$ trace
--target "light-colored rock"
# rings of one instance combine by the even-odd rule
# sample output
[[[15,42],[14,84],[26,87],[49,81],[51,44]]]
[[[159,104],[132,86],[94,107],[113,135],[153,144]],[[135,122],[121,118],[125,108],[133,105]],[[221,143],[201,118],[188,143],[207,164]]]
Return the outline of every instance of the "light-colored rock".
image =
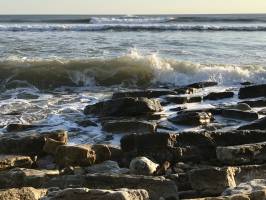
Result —
[[[45,197],[40,200],[63,200],[61,199],[68,200],[76,200],[74,199],[81,200],[90,200],[88,199],[95,200],[149,200],[149,195],[147,191],[145,190],[133,190],[127,189],[107,190],[92,189],[82,188],[70,188],[65,190],[55,191],[50,193]]]
[[[223,163],[231,165],[236,165],[240,164],[253,163],[253,164],[258,163],[263,163],[266,159],[266,142],[261,142],[263,143],[258,143],[241,145],[233,146],[217,147],[216,149],[216,153],[218,160],[219,160]]]
[[[156,169],[160,166],[157,164],[145,157],[136,157],[138,158],[134,158],[130,163],[130,172],[131,174],[142,175],[153,175],[156,170]]]
[[[58,146],[57,149],[55,156],[56,158],[56,162],[57,162],[59,166],[89,166],[93,164],[94,164],[96,157],[94,149],[93,151],[90,145],[78,145],[74,146],[62,145],[60,146]]]
[[[20,167],[30,168],[33,163],[32,159],[28,156],[14,155],[0,155],[0,171],[2,170],[6,170],[11,168]]]
[[[232,167],[223,167],[225,168],[211,167],[213,168],[197,169],[193,170],[189,172],[189,178],[192,188],[197,191],[201,194],[206,195],[218,195],[222,193],[225,189],[231,187],[235,187],[236,185],[234,177],[235,175],[235,171],[236,169]]]
[[[45,189],[35,189],[31,187],[25,187],[23,188],[19,188],[21,189],[16,188],[5,190],[0,190],[0,200],[38,200],[42,197],[46,195],[47,190]]]
[[[124,174],[129,172],[129,169],[125,168],[120,168],[117,162],[108,160],[109,161],[105,161],[102,163],[93,165],[85,168],[86,173],[91,173],[89,174],[98,173],[108,173],[113,174],[111,173],[118,174]]]

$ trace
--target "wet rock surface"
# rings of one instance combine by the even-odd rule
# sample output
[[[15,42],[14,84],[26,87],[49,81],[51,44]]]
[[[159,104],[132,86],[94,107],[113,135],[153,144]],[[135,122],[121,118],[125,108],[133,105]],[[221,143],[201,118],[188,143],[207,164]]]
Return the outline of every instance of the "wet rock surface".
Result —
[[[144,89],[120,91],[107,95],[106,100],[89,99],[77,113],[67,117],[73,118],[69,132],[60,130],[60,125],[49,126],[49,124],[34,125],[30,124],[21,124],[17,121],[11,120],[3,125],[0,141],[0,199],[50,200],[73,199],[88,199],[161,200],[184,199],[234,200],[241,199],[262,200],[266,198],[266,189],[265,185],[266,175],[266,132],[264,110],[264,85],[249,85],[240,89],[239,97],[247,100],[239,100],[235,94],[236,88],[222,89],[214,82],[202,82],[189,85],[164,89]],[[5,119],[15,119],[25,111],[15,110],[1,115]],[[91,135],[90,139],[82,140],[77,144],[71,139],[81,132],[83,136]],[[73,107],[69,108],[60,112],[72,112]],[[101,131],[101,135],[94,134],[94,130]],[[52,130],[44,132],[47,128]]]

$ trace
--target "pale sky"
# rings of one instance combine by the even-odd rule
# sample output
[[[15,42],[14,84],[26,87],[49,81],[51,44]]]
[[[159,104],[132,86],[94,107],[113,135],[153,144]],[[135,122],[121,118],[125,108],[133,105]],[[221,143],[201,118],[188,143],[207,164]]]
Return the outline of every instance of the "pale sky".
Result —
[[[266,0],[0,0],[0,14],[187,14],[230,13],[266,13]]]

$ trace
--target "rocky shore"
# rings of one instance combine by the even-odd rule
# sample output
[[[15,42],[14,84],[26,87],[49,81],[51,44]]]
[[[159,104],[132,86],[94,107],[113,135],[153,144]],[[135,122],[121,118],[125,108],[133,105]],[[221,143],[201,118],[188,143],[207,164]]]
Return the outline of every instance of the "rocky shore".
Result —
[[[45,132],[37,131],[36,125],[9,123],[5,128],[6,132],[0,135],[0,200],[72,200],[76,199],[115,200],[172,200],[177,199],[214,200],[266,200],[266,85],[255,85],[247,83],[237,91],[230,88],[224,91],[213,91],[203,96],[199,91],[204,88],[217,86],[217,82],[201,82],[177,88],[150,89],[115,92],[111,97],[103,101],[88,105],[84,109],[84,115],[87,119],[78,122],[80,126],[101,126],[102,130],[110,134],[110,137],[119,136],[120,140],[119,145],[114,145],[109,142],[93,144],[75,144],[69,143],[69,133],[64,130],[53,130]],[[187,105],[195,103],[223,101],[225,99],[233,102],[227,105],[222,104],[210,107],[191,107]],[[192,128],[188,131],[177,128],[183,126]]]

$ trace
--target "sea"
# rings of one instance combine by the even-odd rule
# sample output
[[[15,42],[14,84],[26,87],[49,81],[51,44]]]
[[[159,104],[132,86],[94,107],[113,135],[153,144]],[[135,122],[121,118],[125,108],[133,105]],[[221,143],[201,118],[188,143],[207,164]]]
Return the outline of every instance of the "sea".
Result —
[[[4,135],[6,126],[11,123],[33,124],[40,125],[40,130],[64,129],[68,131],[71,143],[96,143],[103,142],[117,143],[118,139],[103,131],[100,123],[92,115],[90,119],[98,123],[98,127],[80,127],[76,121],[87,119],[83,114],[83,110],[86,105],[110,98],[113,92],[139,89],[156,88],[174,88],[201,81],[217,81],[219,85],[211,89],[202,89],[201,94],[204,95],[212,90],[219,91],[231,89],[237,93],[241,83],[245,82],[260,83],[266,83],[266,14],[244,14],[230,15],[100,15],[96,16],[86,15],[0,15],[0,126],[0,132]],[[201,104],[191,104],[190,107],[216,106],[212,101]],[[217,104],[234,103],[238,99],[234,99],[227,102],[223,101]],[[175,127],[178,130],[191,130],[186,127]]]

